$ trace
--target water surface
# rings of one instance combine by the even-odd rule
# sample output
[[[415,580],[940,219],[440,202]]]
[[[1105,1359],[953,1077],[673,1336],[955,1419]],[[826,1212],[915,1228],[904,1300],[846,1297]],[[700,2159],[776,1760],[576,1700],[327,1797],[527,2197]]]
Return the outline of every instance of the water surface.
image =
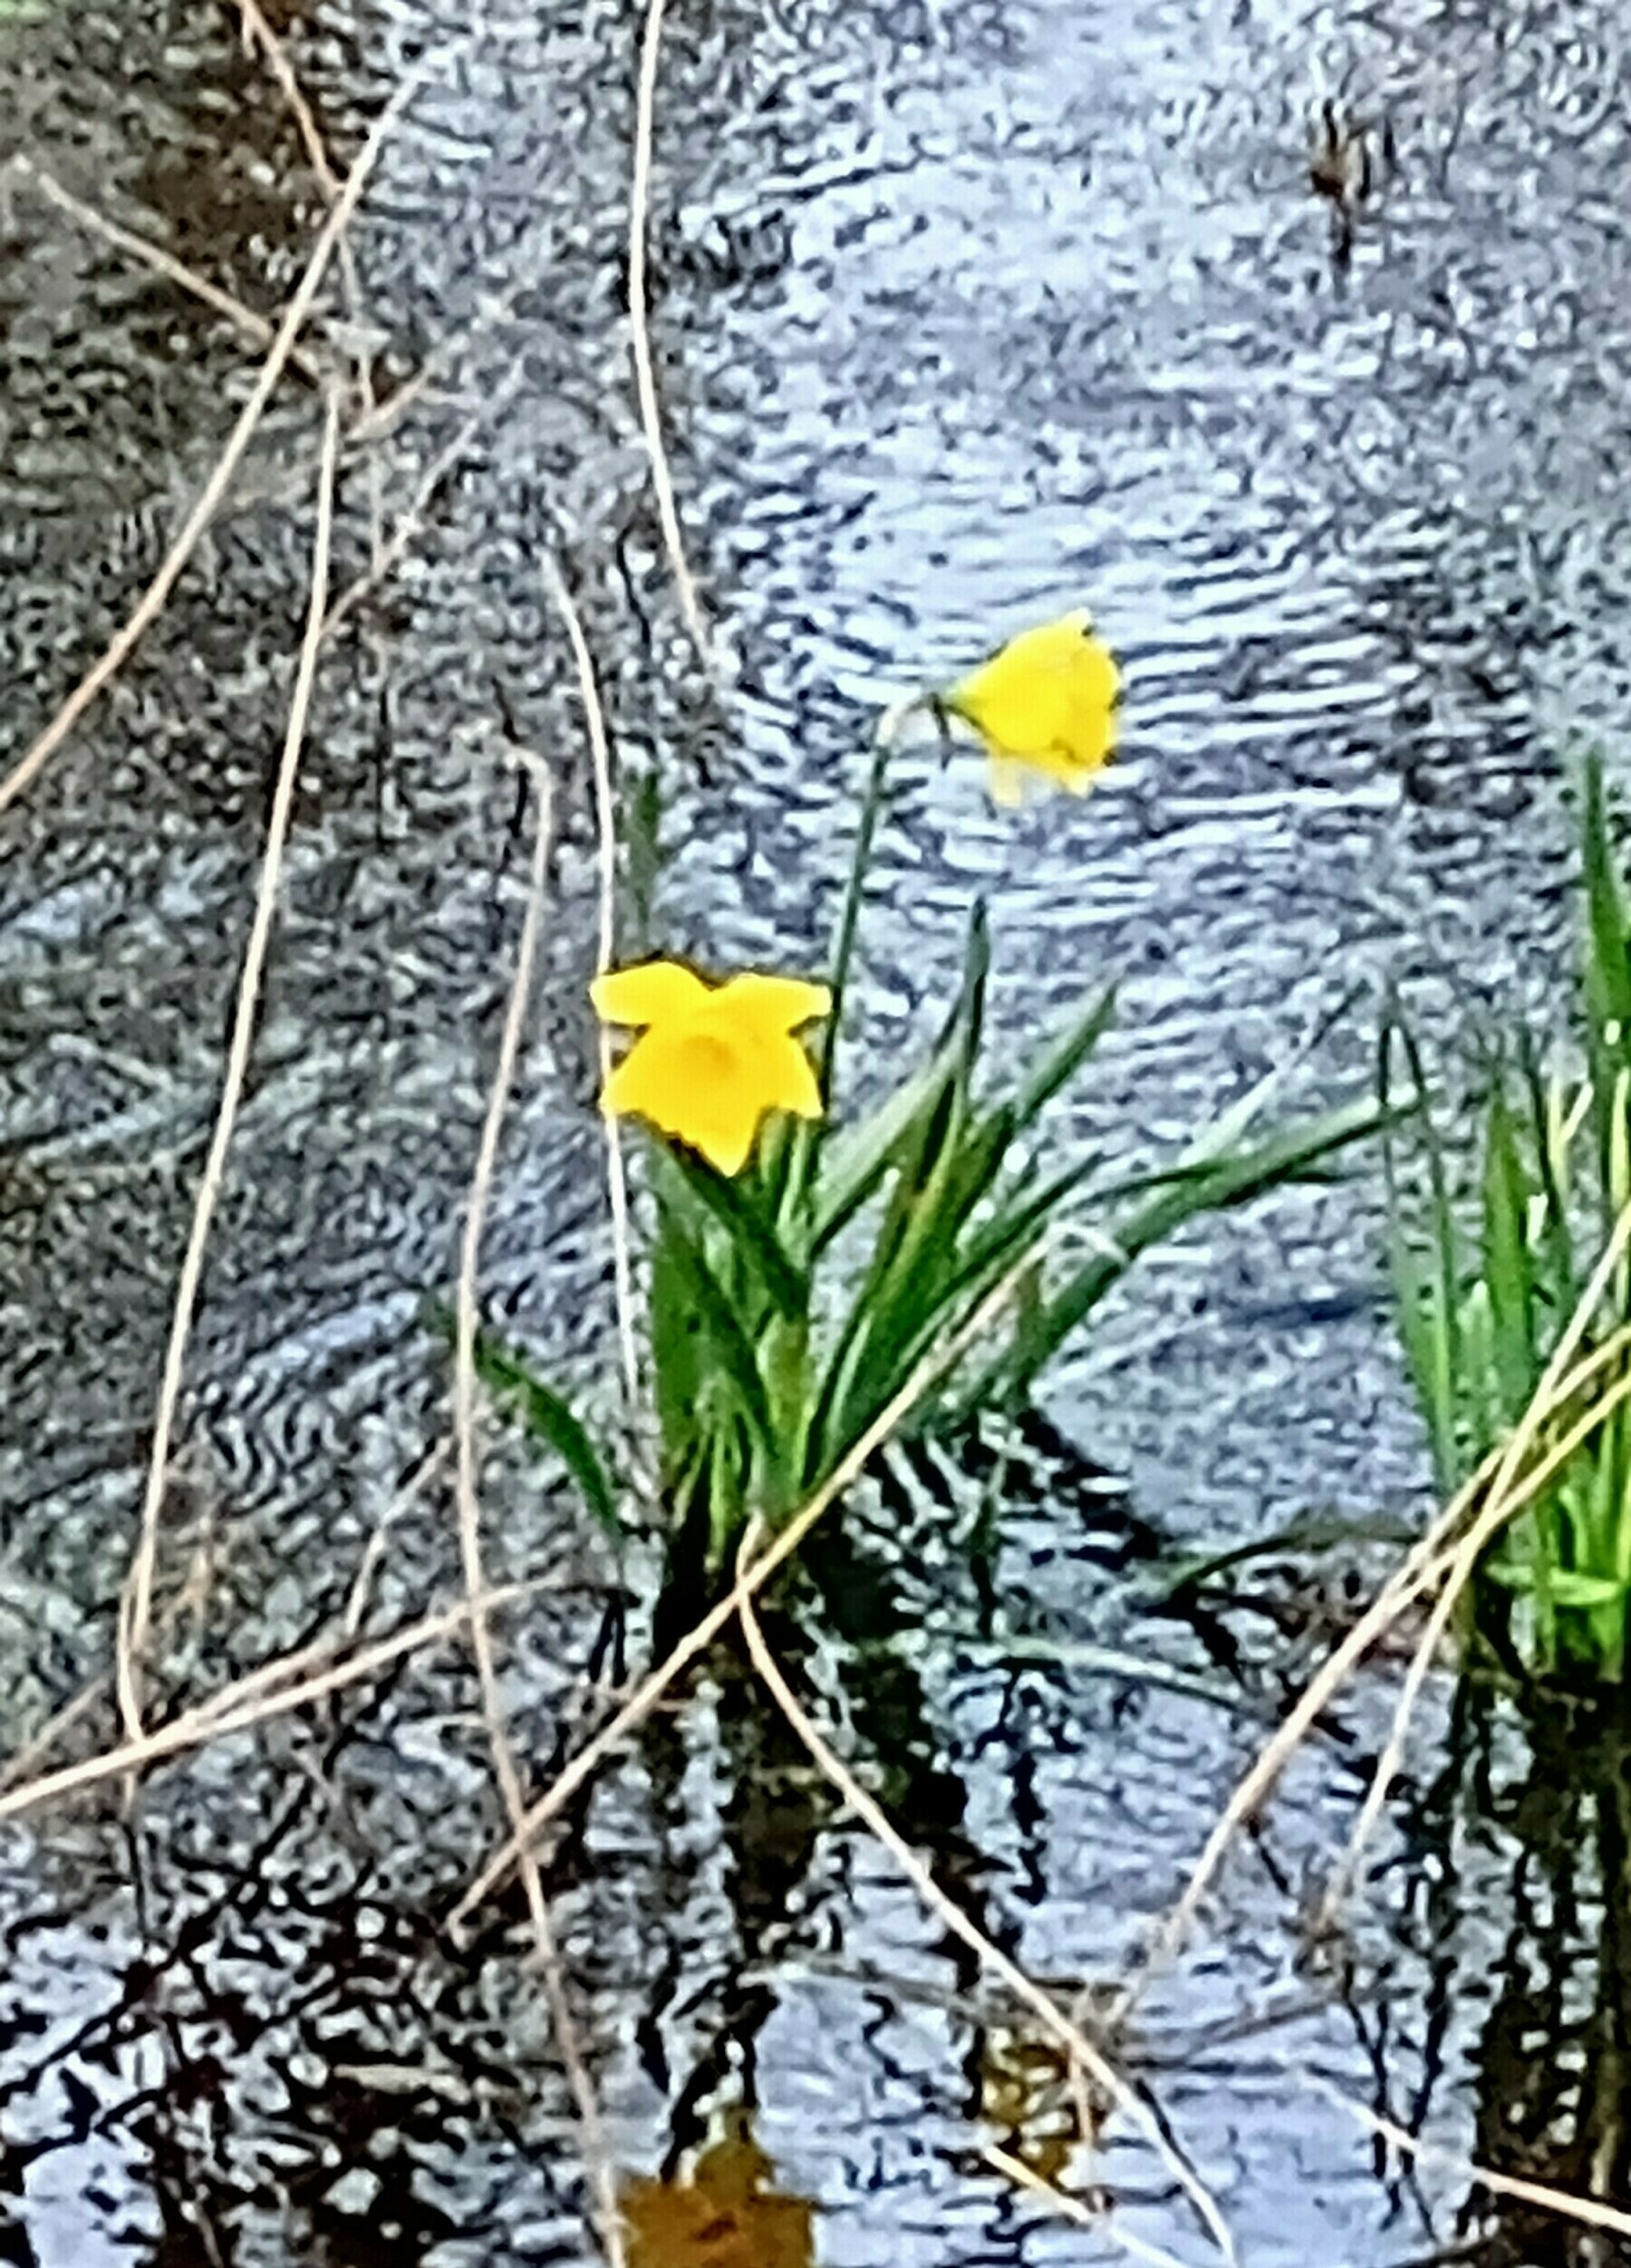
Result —
[[[619,312],[638,35],[627,9],[479,18],[389,149],[355,236],[363,304],[333,293],[323,337],[366,358],[381,398],[429,363],[436,381],[371,458],[347,462],[336,574],[369,558],[372,463],[389,514],[480,404],[403,570],[330,645],[304,764],[265,1015],[193,1338],[167,1593],[201,1537],[211,1609],[171,1647],[179,1702],[342,1612],[368,1537],[447,1423],[446,1358],[425,1310],[448,1291],[518,922],[530,816],[508,756],[523,744],[560,782],[553,917],[485,1255],[484,1300],[560,1375],[603,1394],[613,1374],[589,1034],[594,843],[582,717],[539,569],[558,548],[585,611],[621,765],[662,792],[654,939],[675,951],[806,967],[819,961],[872,707],[1044,613],[1086,601],[1127,669],[1126,749],[1086,804],[994,813],[973,761],[912,756],[881,857],[859,1001],[879,1061],[924,1042],[971,893],[989,893],[1001,1044],[1042,1030],[1086,986],[1124,980],[1120,1025],[1059,1144],[1144,1159],[1289,1057],[1354,996],[1298,1072],[1294,1095],[1333,1098],[1368,1077],[1377,987],[1396,980],[1432,1034],[1464,1033],[1559,966],[1568,941],[1568,824],[1559,796],[1571,734],[1617,750],[1629,664],[1623,478],[1629,293],[1620,189],[1631,150],[1613,7],[679,7],[663,50],[652,323],[676,476],[723,687],[691,664],[660,553]],[[449,1655],[417,1662],[329,1712],[218,1746],[153,1783],[134,1818],[54,1809],[0,1831],[0,2260],[507,2268],[588,2258],[570,2101],[507,1906],[466,1954],[439,1925],[496,1830],[472,1679]],[[0,1722],[9,1749],[107,1659],[176,1274],[212,1111],[309,570],[318,422],[309,390],[285,386],[234,498],[157,628],[38,787],[0,824]],[[1353,2264],[1606,2261],[1607,2243],[1469,2208],[1462,2176],[1385,2161],[1310,2071],[1457,2152],[1625,2199],[1623,1853],[1613,1738],[1536,1738],[1435,1703],[1350,1932],[1313,1959],[1298,1926],[1350,1821],[1385,1719],[1381,1679],[1228,1869],[1192,1954],[1144,2003],[1132,2065],[1217,2191],[1244,2258]],[[553,1855],[550,1887],[634,2225],[661,2232],[663,2174],[703,2168],[760,2265],[1118,2256],[981,2159],[992,2141],[1051,2177],[1066,2166],[1060,2076],[722,1663],[607,1776]],[[1016,1519],[989,1625],[949,1564],[881,1662],[831,1638],[801,1663],[937,1869],[1019,1960],[1064,1981],[1114,1978],[1173,1894],[1259,1732],[1256,1688],[1203,1694],[1099,1674],[1091,1641],[1193,1656],[1175,1631],[1128,1636],[1062,1515]],[[1187,1540],[1263,1535],[1308,1510],[1419,1516],[1426,1472],[1376,1270],[1375,1172],[1186,1239],[1062,1366],[1053,1405],[1146,1516]],[[217,450],[250,377],[240,345],[201,311],[14,187],[5,203],[1,677],[18,749],[123,618]],[[321,208],[275,87],[225,14],[144,4],[0,20],[5,139],[113,217],[273,314],[292,288]],[[618,1675],[612,1568],[540,1462],[496,1441],[483,1485],[494,1571],[550,1578],[512,1625],[506,1699],[541,1781],[591,1705],[583,1683]],[[402,71],[465,24],[351,0],[278,14],[340,160]],[[1308,120],[1327,93],[1392,126],[1399,161],[1348,261],[1306,183]],[[390,1626],[454,1585],[451,1513],[439,1485],[396,1515],[369,1626]],[[1149,2149],[1114,2124],[1094,2173],[1120,2201],[1119,2224],[1185,2259],[1206,2245]]]

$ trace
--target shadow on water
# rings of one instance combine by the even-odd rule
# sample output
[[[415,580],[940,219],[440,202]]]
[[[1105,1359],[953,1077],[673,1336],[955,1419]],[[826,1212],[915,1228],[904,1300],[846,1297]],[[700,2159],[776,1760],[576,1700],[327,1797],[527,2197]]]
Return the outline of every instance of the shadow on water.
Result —
[[[1474,2109],[1472,2158],[1498,2174],[1622,2206],[1631,2193],[1631,1722],[1623,1700],[1549,1699],[1510,1724],[1510,1710],[1480,1691],[1461,1694],[1446,1781],[1476,1831],[1500,1830],[1513,1854],[1487,2013],[1467,2059]],[[1569,2225],[1541,2210],[1474,2191],[1459,2213],[1458,2233],[1486,2231],[1480,2257],[1491,2268],[1599,2268],[1602,2260],[1631,2259],[1631,2242]]]
[[[159,1917],[160,1883],[175,1865],[157,1862],[145,1829],[128,1832],[130,1941],[111,1926],[83,1940],[102,1989],[82,1974],[68,1998],[42,1992],[36,1968],[69,1974],[71,1935],[50,1912],[28,1917],[5,1932],[13,1990],[0,2013],[0,2041],[8,2051],[0,2099],[0,2257],[24,2267],[136,2254],[157,2268],[234,2268],[269,2225],[301,2234],[306,2257],[326,2268],[415,2268],[460,2222],[423,2193],[423,2158],[444,2146],[449,2091],[435,2085],[438,2058],[420,2051],[392,2061],[361,2045],[381,2004],[404,1994],[428,2015],[456,1984],[434,1957],[434,1922],[391,1900],[372,1868],[304,1875],[294,1862],[318,1822],[321,1795],[310,1783],[280,1807],[260,1842],[232,1858],[203,1853],[190,1867],[194,1896],[180,1925]],[[32,2207],[26,2225],[11,2219],[5,2199]],[[47,2249],[35,2253],[27,2227],[43,2232]]]
[[[1626,2210],[1631,2184],[1631,1720],[1625,1701],[1550,1693],[1522,1705],[1469,1678],[1454,1694],[1443,1766],[1411,1812],[1404,1837],[1433,1975],[1420,2039],[1420,2080],[1406,2107],[1393,2113],[1414,2131],[1426,2132],[1448,2083],[1467,2090],[1473,2112],[1466,2156],[1492,2173]],[[1592,2268],[1631,2260],[1631,2241],[1474,2185],[1455,2209],[1443,2259],[1475,2258],[1482,2268]],[[1412,2175],[1388,2172],[1388,2153],[1378,2144],[1375,2167],[1398,2189]],[[1386,2107],[1390,2084],[1378,2068],[1379,2107]],[[1453,2050],[1450,2033],[1458,2018],[1466,2029]]]
[[[707,2041],[683,2073],[670,2068],[651,2024],[643,2031],[648,2075],[673,2104],[661,2173],[671,2179],[688,2155],[704,2147],[717,2118],[735,2102],[746,2115],[758,2109],[758,2038],[778,2004],[776,1968],[795,1947],[802,1896],[819,1841],[844,1816],[842,1803],[756,1677],[738,1645],[716,1647],[709,1666],[715,1691],[719,1766],[727,1782],[721,1814],[735,1948],[709,1991],[712,2012],[701,2027]],[[845,1712],[870,1781],[892,1815],[906,1821],[940,1880],[981,1926],[993,1927],[980,1892],[989,1864],[966,1832],[964,1784],[944,1767],[922,1679],[909,1653],[912,1621],[887,1564],[838,1525],[813,1541],[796,1589],[825,1614],[827,1636],[818,1646],[829,1666],[836,1638]],[[642,1748],[656,1814],[676,1831],[687,1819],[685,1735],[678,1720],[658,1715],[643,1729]],[[761,1610],[767,1638],[796,1681],[816,1663],[818,1645],[785,1599]],[[965,1948],[948,1939],[960,1988],[972,1984],[977,1973]]]

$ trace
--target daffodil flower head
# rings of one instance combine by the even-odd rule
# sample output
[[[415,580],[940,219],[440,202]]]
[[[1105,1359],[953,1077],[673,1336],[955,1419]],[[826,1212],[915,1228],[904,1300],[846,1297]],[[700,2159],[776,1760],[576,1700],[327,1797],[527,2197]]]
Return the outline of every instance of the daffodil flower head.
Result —
[[[594,1006],[603,1024],[638,1028],[639,1037],[605,1082],[601,1106],[609,1116],[638,1115],[697,1151],[722,1174],[735,1177],[748,1162],[764,1114],[779,1108],[813,1120],[823,1115],[815,1070],[796,1030],[831,1010],[831,994],[825,985],[767,974],[741,973],[714,988],[680,963],[660,960],[602,975],[590,989]]]
[[[1019,632],[978,670],[937,697],[941,711],[963,719],[984,740],[991,763],[991,787],[995,800],[1007,805],[1020,803],[1027,773],[1084,794],[1115,751],[1120,674],[1113,654],[1092,632],[1091,616],[1079,609],[1055,622]]]

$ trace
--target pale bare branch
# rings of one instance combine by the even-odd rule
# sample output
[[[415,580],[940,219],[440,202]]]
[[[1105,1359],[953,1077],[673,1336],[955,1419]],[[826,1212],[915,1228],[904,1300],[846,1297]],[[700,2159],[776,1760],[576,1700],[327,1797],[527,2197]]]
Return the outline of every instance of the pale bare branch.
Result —
[[[662,430],[651,342],[648,279],[648,247],[655,104],[664,0],[647,0],[637,91],[628,253],[628,300],[640,420],[649,458],[663,540],[684,620],[701,660],[709,662],[707,633],[694,578],[687,559]]]
[[[310,708],[327,594],[340,422],[338,396],[331,392],[326,408],[308,613],[273,799],[253,918],[244,957],[215,1128],[195,1202],[192,1223],[174,1303],[143,1495],[139,1539],[121,1610],[115,1682],[126,1735],[137,1738],[141,1728],[141,1673],[148,1644],[160,1513],[168,1484],[171,1439],[182,1384],[185,1357],[207,1246],[249,1059],[292,811],[296,774]]]
[[[43,198],[80,227],[150,269],[226,318],[246,340],[263,349],[272,346],[276,333],[269,321],[154,242],[111,220],[67,189],[56,178],[20,152],[11,159],[12,169]],[[328,382],[322,364],[296,344],[288,351],[287,364],[319,388]]]
[[[1526,2178],[1501,2174],[1459,2154],[1424,2141],[1411,2132],[1347,2096],[1320,2075],[1304,2072],[1305,2082],[1404,2157],[1456,2174],[1495,2195],[1529,2205],[1567,2219],[1623,2236],[1631,2236],[1631,2212]]]
[[[453,1406],[458,1539],[468,1600],[470,1641],[478,1669],[485,1725],[495,1771],[513,1834],[525,1821],[525,1794],[504,1718],[492,1636],[482,1602],[485,1588],[480,1536],[476,1418],[478,1252],[504,1119],[519,1053],[545,902],[551,825],[552,786],[544,766],[528,758],[538,806],[525,916],[499,1048],[467,1202],[457,1289]],[[584,2053],[534,1851],[524,1842],[518,1858],[545,1998],[576,2106],[602,2240],[613,2268],[622,2268],[624,2254],[615,2192],[597,2099]]]
[[[1109,2099],[1136,2127],[1195,2207],[1226,2262],[1237,2259],[1233,2239],[1214,2196],[1173,2146],[1145,2103],[1076,2020],[990,1939],[941,1888],[880,1807],[826,1742],[797,1699],[765,1639],[750,1595],[744,1589],[738,1609],[751,1660],[767,1691],[824,1776],[910,1882],[917,1896],[950,1934],[960,1941],[1037,2021]],[[738,1568],[746,1573],[762,1531],[755,1527],[745,1539]],[[1090,2128],[1081,2135],[1085,2145],[1093,2139]]]
[[[206,528],[220,507],[312,308],[330,261],[384,145],[410,100],[430,70],[446,58],[425,58],[404,81],[373,125],[343,189],[314,244],[304,275],[276,329],[273,344],[216,466],[158,571],[123,626],[21,758],[0,781],[0,814],[23,795],[116,674],[160,613]]]
[[[511,1837],[485,1864],[449,1916],[449,1927],[457,1939],[471,1912],[506,1878],[524,1844],[533,1841],[583,1788],[602,1762],[655,1707],[674,1681],[726,1626],[745,1597],[750,1598],[795,1551],[830,1507],[853,1485],[872,1456],[899,1429],[963,1356],[987,1336],[1047,1247],[1041,1240],[1028,1249],[958,1327],[930,1350],[832,1472],[724,1597],[680,1640],[604,1726],[587,1742],[528,1810],[523,1832]]]
[[[375,1641],[353,1655],[287,1685],[282,1683],[291,1665],[303,1665],[311,1655],[308,1648],[268,1663],[167,1724],[0,1792],[0,1820],[135,1772],[193,1749],[300,1709],[382,1672],[405,1656],[438,1646],[464,1626],[469,1604],[465,1599],[426,1616],[394,1635]],[[552,1579],[503,1586],[483,1596],[489,1610],[556,1587]]]
[[[1348,1675],[1405,1612],[1453,1569],[1460,1547],[1452,1542],[1489,1489],[1505,1452],[1493,1451],[1414,1547],[1372,1603],[1327,1658],[1232,1791],[1211,1829],[1182,1894],[1153,1937],[1141,1974],[1118,1996],[1115,2014],[1119,2022],[1184,1943],[1234,1837],[1256,1816],[1288,1762]],[[1631,1379],[1621,1381],[1588,1411],[1577,1425],[1507,1496],[1498,1519],[1510,1519],[1540,1494],[1583,1442],[1631,1393]],[[1581,1393],[1625,1346],[1619,1335],[1580,1361],[1558,1385],[1541,1420]]]

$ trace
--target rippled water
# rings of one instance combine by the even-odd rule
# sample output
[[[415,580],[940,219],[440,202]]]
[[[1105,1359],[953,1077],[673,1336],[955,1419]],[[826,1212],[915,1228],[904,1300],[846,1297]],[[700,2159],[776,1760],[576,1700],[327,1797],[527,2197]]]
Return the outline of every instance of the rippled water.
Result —
[[[749,8],[680,1],[664,39],[653,317],[677,478],[724,686],[698,680],[671,596],[631,408],[621,323],[627,147],[639,33],[627,10],[482,16],[412,108],[356,230],[364,306],[327,303],[381,398],[429,361],[436,381],[343,486],[338,579],[369,558],[372,462],[388,516],[486,404],[490,418],[433,498],[412,553],[326,651],[294,819],[267,1000],[193,1344],[165,1586],[202,1536],[212,1565],[204,1629],[177,1628],[179,1699],[320,1630],[342,1608],[376,1521],[446,1424],[446,1362],[425,1310],[445,1296],[518,921],[529,815],[507,750],[544,755],[561,783],[554,919],[483,1267],[487,1309],[579,1381],[610,1375],[610,1298],[580,1000],[593,953],[593,824],[569,659],[541,580],[542,546],[580,590],[622,765],[661,784],[664,942],[720,959],[821,953],[869,709],[1085,596],[1127,666],[1127,748],[1110,786],[1016,820],[930,748],[886,838],[861,992],[883,1051],[919,1045],[975,887],[990,893],[999,1030],[1037,1029],[1086,983],[1124,978],[1120,1032],[1059,1136],[1145,1156],[1289,1055],[1353,994],[1294,1091],[1333,1095],[1368,1077],[1377,986],[1395,979],[1437,1032],[1539,984],[1568,932],[1560,781],[1571,734],[1604,737],[1612,758],[1629,673],[1624,24],[1613,7],[1260,4]],[[471,1681],[449,1657],[420,1660],[331,1713],[217,1746],[154,1782],[135,1818],[62,1807],[0,1829],[0,2261],[507,2267],[587,2257],[570,2106],[508,1907],[467,1954],[439,1923],[496,1825]],[[231,507],[134,661],[0,833],[0,1725],[9,1750],[106,1659],[304,607],[318,421],[308,390],[281,390]],[[1349,1941],[1308,1957],[1297,1928],[1350,1818],[1383,1721],[1375,1692],[1294,1772],[1257,1848],[1236,1859],[1196,1952],[1149,1997],[1131,2054],[1254,2263],[1605,2261],[1612,2242],[1492,2222],[1443,2170],[1418,2180],[1307,2081],[1308,2071],[1450,2147],[1599,2194],[1626,2196],[1623,1782],[1602,1727],[1423,1739]],[[981,2267],[1115,2255],[1109,2237],[1054,2220],[980,2157],[993,2141],[1052,2175],[1063,2090],[1051,2066],[721,1665],[607,1775],[550,1867],[630,2217],[647,2249],[695,2238],[692,2191],[671,2207],[650,2186],[687,2152],[758,2248],[821,2263]],[[941,1872],[1028,1967],[1060,1979],[1112,1978],[1173,1892],[1259,1730],[1248,1693],[1134,1687],[1094,1669],[1087,1641],[1124,1644],[1062,1520],[1016,1522],[1000,1568],[1000,1620],[949,1575],[883,1657],[823,1646],[806,1671]],[[1421,1444],[1379,1306],[1373,1176],[1301,1194],[1157,1259],[1063,1373],[1057,1411],[1180,1535],[1221,1542],[1310,1510],[1419,1512]],[[130,606],[217,449],[249,366],[212,319],[10,182],[0,200],[0,678],[20,750]],[[0,11],[0,132],[110,214],[273,314],[294,285],[321,203],[268,74],[228,14],[179,5]],[[516,1622],[506,1689],[540,1779],[578,1734],[587,1677],[620,1675],[609,1568],[571,1507],[513,1443],[495,1443],[483,1491],[496,1571],[553,1578]],[[290,54],[338,153],[426,45],[468,29],[421,9],[335,1],[285,12]],[[1387,120],[1398,167],[1361,217],[1350,262],[1308,192],[1306,136],[1326,92]],[[370,1627],[450,1595],[451,1517],[438,1485],[393,1519]],[[1126,2227],[1195,2261],[1204,2240],[1152,2156],[1113,2127],[1099,2170]]]

